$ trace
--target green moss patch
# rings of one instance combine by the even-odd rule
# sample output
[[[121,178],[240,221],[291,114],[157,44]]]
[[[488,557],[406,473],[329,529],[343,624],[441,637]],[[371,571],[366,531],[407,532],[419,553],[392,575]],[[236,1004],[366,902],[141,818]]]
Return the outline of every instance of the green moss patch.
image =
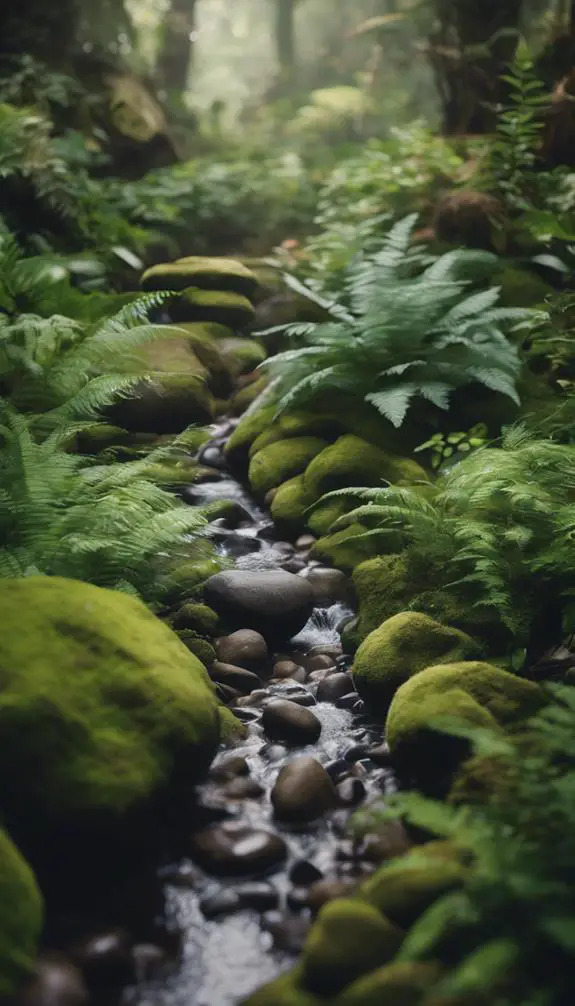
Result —
[[[186,257],[170,263],[159,264],[148,269],[143,275],[141,281],[142,290],[151,291],[161,290],[170,291],[184,290],[192,286],[205,290],[226,290],[242,294],[250,298],[256,294],[258,287],[258,280],[252,271],[243,264],[235,260],[211,257]]]
[[[305,478],[308,490],[318,499],[323,495],[333,490],[356,486],[376,486],[385,481],[398,484],[406,484],[426,478],[425,472],[416,462],[395,457],[362,439],[353,435],[341,436],[334,444],[325,449],[308,467]]]
[[[289,479],[304,472],[311,461],[322,452],[325,446],[325,441],[311,437],[301,437],[277,442],[264,448],[252,457],[249,466],[249,478],[250,484],[255,494],[261,496],[265,495],[267,491],[280,485]]]
[[[175,322],[211,322],[226,326],[233,330],[243,329],[253,321],[255,314],[253,306],[249,299],[241,294],[222,290],[204,290],[193,288],[188,288],[170,303],[170,313]]]
[[[0,829],[0,997],[10,997],[19,991],[20,986],[32,972],[43,923],[43,905],[42,898],[32,871],[4,830]]]

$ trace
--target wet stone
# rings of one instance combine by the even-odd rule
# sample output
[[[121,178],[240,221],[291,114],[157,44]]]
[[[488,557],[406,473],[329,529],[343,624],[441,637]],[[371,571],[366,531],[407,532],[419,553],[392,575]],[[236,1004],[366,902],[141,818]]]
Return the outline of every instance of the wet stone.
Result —
[[[291,573],[296,574],[300,573],[304,569],[306,565],[305,560],[298,557],[292,557],[282,564],[282,569]]]
[[[356,692],[351,692],[344,695],[339,698],[336,703],[336,706],[341,709],[353,710],[354,707],[360,698]]]
[[[323,874],[315,865],[308,860],[303,859],[295,862],[292,866],[289,872],[289,880],[295,886],[302,887],[306,887],[318,881],[323,879]]]
[[[299,550],[308,549],[312,547],[316,540],[315,536],[307,533],[302,535],[296,540],[295,544],[295,548]]]
[[[200,910],[206,919],[212,920],[222,916],[231,914],[239,910],[241,906],[240,898],[234,890],[229,889],[227,890],[222,890],[214,894],[201,899],[200,904]]]
[[[337,669],[335,665],[331,667],[326,669],[321,669],[310,672],[308,677],[308,681],[315,683],[321,682],[337,673]]]
[[[218,682],[216,685],[216,693],[219,699],[226,705],[230,704],[237,700],[242,695],[237,689],[233,688],[228,685]]]
[[[300,912],[308,907],[308,892],[306,887],[295,887],[287,893],[287,904],[291,911]]]
[[[227,781],[239,776],[248,776],[250,771],[246,758],[239,756],[232,755],[224,758],[217,762],[210,770],[209,777],[215,781]]]
[[[321,733],[321,723],[311,711],[288,700],[274,700],[265,707],[262,718],[262,724],[267,735],[270,739],[288,742],[288,743],[305,745],[314,743],[318,740]]]
[[[277,835],[263,829],[253,829],[240,822],[232,821],[201,830],[191,836],[191,851],[194,858],[207,871],[220,876],[233,876],[265,872],[269,869],[280,866],[286,858],[287,850],[284,841]]]
[[[309,707],[313,706],[317,704],[316,700],[313,695],[309,692],[303,692],[290,695],[290,701],[304,707]]]
[[[391,758],[388,745],[385,743],[381,743],[368,748],[367,754],[372,761],[377,765],[383,767],[389,767],[391,763]]]
[[[356,806],[364,800],[366,795],[366,790],[365,786],[361,780],[357,778],[350,777],[340,782],[337,787],[338,796],[341,802],[348,806]]]
[[[285,746],[278,744],[265,744],[260,751],[260,755],[270,761],[277,761],[284,758],[288,752]]]
[[[263,683],[260,677],[252,672],[240,667],[216,661],[209,670],[209,674],[213,681],[226,685],[234,689],[241,695],[246,695],[262,687]]]
[[[311,757],[301,756],[294,759],[282,768],[271,793],[271,800],[276,817],[282,821],[298,823],[313,821],[337,805],[337,795],[329,775],[317,760]]]
[[[255,673],[259,673],[265,664],[268,657],[268,650],[266,642],[262,635],[250,629],[240,629],[233,633],[215,640],[215,647],[218,659],[221,663],[242,668]]]
[[[326,878],[316,882],[308,889],[306,900],[306,904],[311,910],[314,915],[318,913],[324,905],[335,899],[342,897],[348,897],[352,891],[357,887],[356,883],[351,880],[330,879]]]
[[[290,917],[274,911],[265,914],[262,918],[262,927],[272,935],[275,948],[290,954],[299,955],[303,949],[312,922],[303,916]]]
[[[230,711],[241,721],[248,725],[257,722],[261,716],[261,710],[252,708],[245,708],[233,706]]]
[[[138,983],[151,980],[158,977],[164,970],[168,963],[168,957],[165,951],[161,948],[153,944],[143,943],[135,946],[132,950],[132,956],[136,980]]]
[[[36,963],[35,975],[23,990],[17,1001],[19,1006],[87,1006],[89,999],[88,991],[81,972],[67,959],[58,955],[42,955]]]
[[[279,901],[279,897],[278,893],[272,885],[264,882],[248,882],[234,888],[235,893],[238,897],[242,908],[252,909],[258,912],[266,912],[271,911],[277,908]]]
[[[329,676],[320,682],[317,692],[317,698],[319,702],[329,702],[334,703],[343,696],[349,694],[349,690],[351,682],[350,675],[341,672]]]
[[[324,766],[333,781],[338,781],[340,777],[349,773],[350,767],[350,763],[344,759],[335,759]]]
[[[365,758],[367,750],[365,745],[354,744],[344,752],[344,758],[346,762],[353,763]]]
[[[280,679],[293,677],[297,672],[303,669],[301,666],[290,660],[280,660],[275,663],[273,667],[273,677]]]
[[[312,587],[318,604],[327,606],[339,602],[343,602],[348,599],[350,591],[349,582],[346,576],[342,571],[326,567],[316,567],[308,571],[308,581]]]
[[[265,689],[256,689],[248,695],[240,697],[237,701],[237,705],[241,708],[248,707],[260,707],[264,700],[269,699],[269,692]]]
[[[320,670],[331,669],[335,667],[335,658],[327,653],[318,653],[306,659],[305,667],[308,672],[309,673]]]
[[[121,929],[114,929],[109,931],[92,935],[74,947],[70,955],[73,961],[81,970],[88,985],[93,988],[118,987],[128,984],[134,977],[131,951],[133,942],[128,932]]]
[[[413,844],[400,821],[392,821],[379,831],[365,836],[358,850],[362,859],[372,863],[380,863],[402,855],[409,851]]]
[[[257,799],[264,793],[264,789],[256,780],[248,778],[236,778],[225,785],[222,792],[226,799],[233,800]]]

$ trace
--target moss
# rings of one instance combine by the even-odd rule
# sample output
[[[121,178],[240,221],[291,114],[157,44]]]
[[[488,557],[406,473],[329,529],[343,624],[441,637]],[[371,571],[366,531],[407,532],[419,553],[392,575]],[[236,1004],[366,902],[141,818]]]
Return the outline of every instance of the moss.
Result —
[[[204,424],[212,421],[214,414],[214,401],[206,384],[194,374],[161,373],[151,375],[151,381],[143,381],[134,389],[133,397],[115,403],[108,411],[112,421],[132,432],[159,433],[177,433],[194,424]]]
[[[122,446],[130,442],[130,434],[120,427],[104,423],[96,423],[92,426],[84,429],[73,437],[73,441],[69,446],[68,450],[88,455],[97,454],[111,447]]]
[[[440,974],[440,970],[437,965],[427,962],[394,962],[372,972],[351,985],[334,1001],[334,1006],[419,1006],[427,992],[436,984]]]
[[[312,533],[318,537],[327,536],[332,526],[339,518],[343,516],[349,511],[351,506],[355,506],[355,502],[348,498],[341,497],[337,499],[326,500],[317,504],[309,514],[307,518],[307,525]]]
[[[254,371],[267,357],[266,350],[260,341],[246,337],[230,336],[220,341],[220,350],[232,375],[236,378]]]
[[[392,959],[402,942],[403,933],[371,905],[356,898],[341,899],[328,903],[321,911],[308,937],[302,956],[302,984],[310,991],[323,996],[335,995],[366,972]]]
[[[43,923],[43,904],[41,895],[31,869],[4,830],[0,830],[0,997],[10,997],[19,991],[20,986],[32,972]]]
[[[262,375],[259,379],[252,381],[235,393],[229,401],[229,410],[231,414],[235,416],[243,414],[253,403],[264,390],[269,382],[267,376]]]
[[[305,490],[303,475],[298,475],[279,486],[272,502],[271,507],[272,518],[279,528],[288,531],[296,531],[305,527],[307,511],[312,502]]]
[[[347,573],[352,572],[356,566],[375,554],[380,550],[380,543],[374,537],[356,537],[366,532],[365,527],[357,523],[353,523],[342,529],[317,540],[312,547],[310,554],[312,558],[333,566]]]
[[[205,470],[196,462],[187,458],[182,458],[148,464],[143,471],[145,478],[163,487],[177,487],[194,483],[200,473]]]
[[[233,386],[232,375],[218,343],[211,331],[213,327],[207,324],[183,323],[177,327],[186,333],[184,340],[200,362],[207,371],[209,376],[208,383],[215,395],[224,397],[229,394]],[[227,334],[229,329],[221,329]]]
[[[477,639],[486,646],[488,653],[501,652],[508,640],[508,633],[495,616],[483,613],[464,601],[455,592],[441,588],[433,570],[420,568],[416,574],[409,569],[406,552],[379,556],[363,563],[354,570],[353,580],[358,602],[357,640],[362,641],[385,621],[398,613],[413,610],[426,614],[443,624],[452,626]]]
[[[191,287],[187,289],[170,303],[170,314],[175,322],[211,322],[226,326],[233,330],[243,329],[253,321],[255,312],[250,300],[242,294],[220,290],[203,290]]]
[[[470,661],[430,667],[406,681],[396,692],[388,712],[386,723],[386,738],[398,769],[427,791],[432,786],[439,792],[443,792],[461,761],[469,755],[469,746],[464,739],[450,736],[435,729],[434,720],[440,717],[461,721],[472,726],[481,726],[489,729],[512,728],[535,713],[542,704],[542,693],[537,685],[482,662]]]
[[[124,812],[168,783],[182,756],[190,777],[201,777],[217,747],[219,730],[216,698],[206,670],[178,639],[176,635],[133,597],[62,578],[33,577],[21,580],[5,581],[0,585],[2,691],[0,695],[0,777],[3,781],[2,802],[17,817],[23,811],[39,827],[43,816],[73,815],[82,811]],[[26,612],[26,632],[21,629],[22,612]]]
[[[527,270],[506,266],[494,279],[495,284],[501,286],[500,302],[504,307],[531,307],[543,305],[547,297],[554,292],[553,288],[537,275]]]
[[[354,682],[360,695],[377,709],[388,709],[395,692],[408,679],[432,665],[478,659],[483,655],[479,644],[459,630],[442,625],[426,615],[416,612],[403,612],[390,618],[367,636],[357,652],[353,667]]]
[[[332,490],[355,486],[375,486],[386,480],[392,483],[403,484],[426,478],[424,470],[415,461],[402,459],[388,454],[379,448],[353,435],[347,435],[339,438],[334,444],[327,447],[308,467],[305,478],[307,488],[317,498]]]
[[[295,476],[304,472],[309,464],[325,448],[325,441],[318,438],[308,437],[302,437],[277,442],[268,446],[252,457],[249,466],[249,479],[252,489],[256,495],[263,496],[272,488],[276,487]]]
[[[216,659],[216,652],[214,646],[205,638],[195,631],[188,629],[182,629],[177,632],[178,637],[190,652],[206,667],[210,667]]]
[[[192,286],[205,290],[225,290],[239,293],[251,298],[257,292],[258,282],[253,272],[243,264],[235,260],[223,258],[197,257],[187,257],[168,263],[159,264],[148,269],[141,278],[142,289],[148,291],[164,290],[169,291],[184,290]]]
[[[237,470],[247,467],[250,447],[254,441],[267,427],[273,420],[276,408],[272,405],[251,413],[243,417],[226,444],[225,451],[226,458],[231,466]]]
[[[219,705],[218,709],[220,724],[221,743],[231,746],[245,740],[248,735],[248,729],[246,725],[233,715],[230,709],[223,705]]]
[[[419,919],[436,900],[451,891],[460,887],[464,881],[466,872],[455,847],[446,842],[431,842],[379,868],[362,886],[360,892],[361,897],[389,919],[397,926],[407,930]]]
[[[206,636],[215,636],[218,628],[219,619],[217,613],[207,605],[199,603],[185,602],[173,615],[170,620],[172,627],[177,630],[184,629],[192,630]]]
[[[241,1006],[320,1006],[320,1000],[301,988],[299,981],[300,975],[300,970],[297,966],[257,991],[246,1000],[242,1002]]]
[[[221,570],[221,563],[214,557],[201,557],[197,559],[185,560],[174,565],[170,572],[170,591],[168,599],[168,603],[176,604],[194,597],[198,594],[202,585],[208,578]]]

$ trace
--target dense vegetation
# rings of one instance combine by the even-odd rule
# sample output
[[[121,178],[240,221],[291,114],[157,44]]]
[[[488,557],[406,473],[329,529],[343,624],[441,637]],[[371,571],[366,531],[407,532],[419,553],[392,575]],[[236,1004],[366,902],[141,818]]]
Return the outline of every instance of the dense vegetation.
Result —
[[[120,726],[70,713],[62,749],[82,733],[81,772],[46,777],[67,811],[115,806],[114,778],[146,800],[192,742],[200,771],[217,746],[220,712],[202,666],[213,664],[217,618],[200,602],[205,579],[228,562],[215,550],[213,520],[231,511],[229,502],[199,506],[188,489],[206,474],[197,456],[216,417],[244,414],[225,447],[228,464],[290,539],[312,532],[312,556],[353,576],[358,612],[343,632],[359,691],[385,724],[392,762],[412,789],[357,820],[360,835],[400,818],[420,845],[404,869],[427,871],[426,846],[441,838],[462,877],[404,926],[400,949],[380,967],[434,965],[433,980],[408,1001],[416,1006],[561,1006],[569,1000],[575,948],[571,825],[575,819],[573,653],[575,626],[575,172],[573,102],[575,6],[556,3],[444,3],[238,0],[234,34],[220,4],[173,0],[160,8],[140,0],[99,4],[69,0],[63,13],[29,0],[0,16],[0,588],[37,591],[52,577],[105,589],[137,627],[113,650],[121,663],[139,635],[168,669],[157,718],[146,719],[159,694],[152,657],[141,680],[103,684],[93,700],[105,719],[117,698]],[[35,807],[45,808],[34,776],[38,753],[26,712],[31,695],[50,743],[66,703],[51,705],[52,679],[7,685],[0,703],[0,766],[22,747]],[[415,659],[424,642],[410,636],[405,649],[413,662],[399,683],[361,682],[365,661],[383,676],[407,657],[380,641],[396,616],[424,616],[464,638],[464,658]],[[29,970],[41,924],[37,907],[7,975],[0,975],[0,995],[12,993]],[[18,784],[0,782],[0,838],[20,825]],[[160,619],[175,628],[193,657],[199,700],[179,678],[178,641]],[[443,777],[430,796],[416,762],[436,763]],[[199,43],[206,36],[226,56],[217,72]],[[89,762],[94,736],[104,747],[105,774]],[[138,746],[139,732],[158,744],[150,756]],[[0,848],[0,903],[5,862],[17,852]],[[311,1002],[299,970],[288,981]],[[364,986],[356,1002],[379,1003]],[[427,674],[430,690],[418,699],[416,689]],[[186,716],[178,717],[179,691],[185,692]],[[0,963],[4,936],[0,904]]]

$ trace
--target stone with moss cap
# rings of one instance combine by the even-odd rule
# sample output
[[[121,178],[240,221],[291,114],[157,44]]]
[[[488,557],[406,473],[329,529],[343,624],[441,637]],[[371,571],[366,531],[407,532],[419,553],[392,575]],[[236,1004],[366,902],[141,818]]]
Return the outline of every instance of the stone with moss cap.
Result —
[[[388,712],[385,729],[388,744],[398,770],[412,782],[429,792],[444,793],[451,783],[454,772],[469,753],[469,745],[464,738],[452,736],[436,728],[435,721],[446,720],[493,730],[513,728],[537,712],[544,697],[537,685],[483,662],[469,661],[426,668],[403,684],[395,694]]]
[[[202,424],[211,422],[214,415],[214,400],[205,382],[195,374],[167,373],[155,373],[150,376],[150,380],[140,382],[133,390],[132,397],[116,402],[108,411],[112,420],[131,432],[159,433],[177,433],[194,424]]]
[[[435,985],[441,973],[440,968],[435,963],[421,961],[415,962],[398,962],[390,963],[371,972],[352,984],[334,1000],[333,1006],[420,1006],[425,996]]]
[[[352,523],[342,529],[335,531],[317,540],[314,544],[310,553],[312,558],[326,564],[331,565],[347,573],[351,573],[357,565],[376,554],[381,549],[377,538],[365,535],[366,529],[362,524]]]
[[[236,470],[247,469],[250,447],[255,440],[273,421],[276,409],[274,405],[269,405],[256,411],[246,414],[241,420],[231,435],[225,447],[225,453],[228,463]]]
[[[33,872],[5,831],[0,828],[0,997],[12,997],[32,972],[43,923],[43,902]]]
[[[141,280],[142,289],[148,291],[178,291],[193,287],[205,290],[223,290],[235,292],[250,298],[254,297],[258,288],[258,280],[252,271],[243,264],[235,260],[224,258],[192,256],[179,259],[173,262],[155,265],[145,271]]]
[[[288,532],[294,532],[304,527],[307,521],[307,512],[312,502],[305,489],[303,475],[298,475],[280,485],[271,504],[271,510],[272,518],[279,528]]]
[[[327,904],[321,911],[308,937],[302,956],[302,985],[313,993],[326,997],[335,995],[366,972],[392,959],[402,942],[403,933],[371,905],[356,898],[341,898]]]
[[[325,441],[312,437],[301,437],[277,442],[266,447],[253,456],[250,462],[248,475],[251,487],[256,495],[263,496],[271,489],[279,486],[284,482],[304,472],[312,460],[322,453],[325,446]]]
[[[226,364],[233,377],[237,378],[252,372],[265,360],[267,355],[264,346],[257,340],[246,337],[229,335],[219,340],[219,349]]]
[[[230,399],[228,405],[228,410],[234,417],[243,414],[255,401],[268,385],[268,377],[263,374],[255,380],[252,380],[243,387],[238,389]]]
[[[480,659],[483,655],[480,645],[460,630],[446,626],[419,612],[402,612],[388,619],[366,637],[358,649],[353,666],[354,681],[359,694],[375,708],[384,710],[388,708],[397,689],[412,676],[433,665]]]
[[[301,974],[301,968],[297,966],[254,993],[242,1002],[241,1006],[320,1006],[321,1000],[302,988],[300,984]]]
[[[34,577],[4,581],[0,586],[2,692],[0,696],[0,775],[13,783],[3,790],[2,807],[7,819],[18,821],[23,807],[39,828],[42,821],[64,819],[85,813],[121,814],[137,806],[167,785],[176,771],[196,780],[202,777],[216,751],[219,738],[218,703],[206,670],[169,629],[140,602],[126,595],[76,581],[50,577]],[[26,615],[25,630],[22,626],[23,611]]]
[[[361,887],[359,896],[403,930],[408,930],[427,910],[437,899],[462,885],[466,876],[466,871],[456,846],[447,841],[434,841],[426,844],[380,867]]]
[[[202,290],[193,287],[185,290],[170,301],[169,309],[172,319],[176,322],[211,322],[226,326],[233,330],[243,329],[253,321],[255,312],[251,301],[242,294],[224,290]]]
[[[332,490],[354,486],[376,486],[386,481],[398,484],[408,484],[427,477],[425,472],[417,462],[391,455],[381,449],[354,435],[344,435],[315,458],[306,471],[305,479],[306,487],[317,499]]]

